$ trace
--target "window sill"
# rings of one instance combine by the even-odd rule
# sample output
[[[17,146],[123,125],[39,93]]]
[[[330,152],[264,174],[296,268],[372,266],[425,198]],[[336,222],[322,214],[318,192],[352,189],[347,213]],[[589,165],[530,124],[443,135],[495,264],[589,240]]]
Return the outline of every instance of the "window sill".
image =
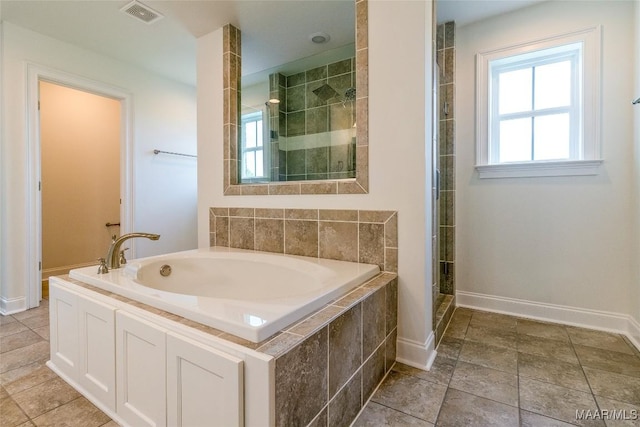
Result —
[[[537,162],[517,163],[482,165],[476,165],[475,167],[478,172],[479,179],[496,178],[513,178],[536,177],[577,176],[598,175],[602,164],[604,160],[575,160],[573,161],[559,161]]]

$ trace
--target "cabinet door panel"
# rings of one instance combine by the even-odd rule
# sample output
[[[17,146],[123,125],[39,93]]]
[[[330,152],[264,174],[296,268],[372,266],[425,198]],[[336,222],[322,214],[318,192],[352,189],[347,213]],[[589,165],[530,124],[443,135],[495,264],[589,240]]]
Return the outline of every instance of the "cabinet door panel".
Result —
[[[79,343],[78,338],[78,319],[77,312],[78,296],[74,293],[68,291],[52,283],[50,291],[50,357],[55,366],[72,379],[76,381],[78,373]]]
[[[136,316],[117,311],[116,318],[117,413],[129,424],[136,427],[149,426],[161,427],[166,425],[166,336],[164,330]]]
[[[80,344],[79,376],[78,381],[81,386],[114,412],[116,408],[115,401],[116,396],[115,383],[115,308],[102,303],[84,298],[79,298],[79,315],[80,319],[79,326]]]
[[[243,426],[243,361],[237,358],[191,340],[168,333],[167,339],[167,387],[168,423],[172,426],[186,427],[200,425],[203,420],[215,420],[216,425],[233,426]]]

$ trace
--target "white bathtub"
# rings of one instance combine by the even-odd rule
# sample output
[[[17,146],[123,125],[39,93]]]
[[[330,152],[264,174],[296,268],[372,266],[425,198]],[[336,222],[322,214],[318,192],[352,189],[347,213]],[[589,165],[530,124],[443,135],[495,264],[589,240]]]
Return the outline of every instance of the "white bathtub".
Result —
[[[123,268],[111,270],[108,274],[97,274],[97,266],[70,270],[70,277],[207,325],[254,342],[260,342],[379,273],[379,266],[364,264],[216,247],[170,254],[131,261]],[[160,268],[164,265],[171,266],[172,273],[164,278],[160,273]]]

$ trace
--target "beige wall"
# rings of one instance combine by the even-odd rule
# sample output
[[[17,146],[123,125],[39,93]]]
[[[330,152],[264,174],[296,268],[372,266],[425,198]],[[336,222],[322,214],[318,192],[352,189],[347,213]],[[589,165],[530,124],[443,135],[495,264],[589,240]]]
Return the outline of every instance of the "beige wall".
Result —
[[[637,188],[634,184],[633,145],[633,115],[630,103],[633,91],[633,70],[634,42],[633,2],[550,1],[456,29],[456,141],[456,177],[457,191],[456,222],[458,228],[456,250],[457,289],[472,301],[484,303],[486,308],[516,307],[566,322],[590,324],[595,327],[623,329],[633,313],[631,298],[635,287],[633,270],[638,264],[638,254],[630,231],[636,229],[637,218],[634,214],[633,195]],[[475,53],[591,27],[602,24],[602,153],[604,161],[599,176],[490,179],[479,179],[475,170]]]
[[[120,190],[120,101],[45,82],[40,82],[40,118],[41,138],[43,270],[72,266],[89,262],[94,263],[97,258],[105,256],[110,240],[110,233],[121,234],[118,227],[107,229],[104,223],[120,221],[119,197]]]

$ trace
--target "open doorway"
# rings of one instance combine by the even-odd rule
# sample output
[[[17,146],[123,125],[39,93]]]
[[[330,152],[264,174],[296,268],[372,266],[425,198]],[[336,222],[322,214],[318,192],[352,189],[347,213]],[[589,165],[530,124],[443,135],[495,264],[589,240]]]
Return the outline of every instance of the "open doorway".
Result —
[[[28,238],[26,250],[29,264],[27,280],[25,284],[26,308],[38,307],[42,298],[42,276],[62,273],[44,271],[43,261],[48,263],[47,270],[59,267],[68,268],[95,262],[97,258],[105,256],[111,235],[128,233],[133,222],[133,190],[134,186],[132,164],[132,95],[120,88],[61,71],[27,63],[27,81],[28,171],[27,218]],[[58,89],[74,90],[74,94],[81,97],[91,95],[106,98],[119,105],[119,115],[117,137],[116,167],[120,176],[114,185],[118,194],[117,211],[112,219],[112,211],[107,211],[108,219],[98,221],[96,230],[87,232],[95,247],[83,254],[81,258],[59,261],[55,261],[61,256],[66,256],[65,251],[76,254],[85,250],[78,250],[74,241],[81,228],[79,221],[85,220],[86,212],[63,206],[62,212],[49,226],[45,224],[47,212],[43,212],[43,185],[48,186],[43,180],[43,147],[45,141],[41,141],[41,116],[39,107],[41,83],[47,83]],[[92,160],[76,151],[58,148],[53,151],[62,157],[81,159],[81,165],[65,166],[72,179],[54,197],[80,199],[80,206],[98,202],[107,191],[102,183],[89,185],[86,174],[76,174],[77,170],[93,171],[103,166],[103,159]],[[53,235],[54,246],[51,264],[43,259],[43,245],[48,244],[43,237],[43,226],[62,229],[64,224],[67,231]],[[77,191],[81,185],[93,190],[83,197]],[[62,130],[76,131],[81,125],[66,124]],[[121,223],[119,228],[106,227],[106,222]],[[71,249],[56,245],[60,243],[71,244]],[[90,147],[95,141],[84,140],[84,144]],[[101,124],[95,124],[96,129],[101,129]],[[95,210],[106,210],[99,206]],[[103,249],[98,252],[98,245]]]
[[[95,264],[98,257],[104,257],[112,234],[120,234],[120,164],[121,104],[119,100],[40,80],[39,87],[41,168],[42,243],[42,298],[48,298],[48,276],[67,274],[70,269]]]

